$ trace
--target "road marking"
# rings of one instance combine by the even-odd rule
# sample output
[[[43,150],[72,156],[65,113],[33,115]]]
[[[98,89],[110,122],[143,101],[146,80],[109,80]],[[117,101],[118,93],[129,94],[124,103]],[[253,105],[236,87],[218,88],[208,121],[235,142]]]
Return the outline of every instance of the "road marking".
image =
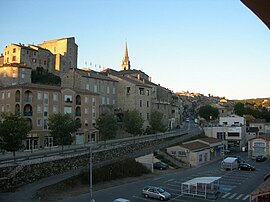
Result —
[[[238,200],[245,194],[241,194],[236,198],[234,199]]]
[[[241,200],[245,200],[249,198],[249,195],[247,195]]]
[[[234,198],[237,194],[238,193],[235,193],[229,197],[227,198],[231,199]]]
[[[166,181],[165,182],[165,183],[168,182],[174,181],[174,179],[170,179]]]
[[[226,194],[221,197],[224,198],[225,198],[232,193],[229,192],[227,193]]]

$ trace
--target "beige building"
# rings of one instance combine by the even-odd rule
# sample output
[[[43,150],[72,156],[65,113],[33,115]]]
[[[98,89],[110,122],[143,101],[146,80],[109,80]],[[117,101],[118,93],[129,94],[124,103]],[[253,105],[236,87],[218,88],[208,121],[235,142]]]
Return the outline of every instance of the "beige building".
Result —
[[[70,68],[77,68],[78,47],[78,46],[75,42],[75,38],[73,37],[69,37],[71,38],[63,38],[55,40],[45,41],[41,44],[38,45],[38,46],[48,50],[55,56],[55,71],[59,71],[61,73],[59,74],[67,72]]]
[[[20,43],[18,44],[11,44],[5,47],[4,52],[3,58],[0,62],[0,66],[5,65],[17,64],[21,66],[31,67],[33,69],[42,68],[47,71],[58,75],[68,71],[71,68],[77,68],[77,63],[78,47],[73,36],[69,38],[63,38],[55,40],[48,41],[42,42],[44,43],[37,45],[39,46],[34,45],[30,45],[26,46]]]
[[[76,119],[80,120],[81,124],[80,128],[73,136],[73,144],[81,144],[88,143],[91,136],[93,141],[98,141],[98,135],[96,129],[94,128],[96,119],[99,114],[98,106],[99,104],[98,94],[93,93],[83,90],[79,90],[46,85],[32,84],[22,84],[13,86],[3,87],[0,90],[0,102],[1,112],[12,113],[20,112],[28,120],[31,127],[31,131],[28,135],[28,137],[25,142],[25,149],[27,150],[36,149],[53,146],[55,144],[48,130],[48,119],[51,114],[58,113],[69,113]]]
[[[70,69],[68,72],[63,75],[61,79],[62,81],[61,85],[64,87],[82,89],[87,91],[99,94],[99,110],[100,114],[107,113],[107,112],[112,113],[117,107],[117,96],[118,90],[117,92],[118,81],[111,78],[102,73],[91,70],[74,69]]]
[[[10,86],[14,85],[27,83],[31,83],[31,71],[32,71],[31,67],[27,67],[23,65],[24,66],[17,64],[5,64],[4,66],[0,66],[0,87],[3,86]]]

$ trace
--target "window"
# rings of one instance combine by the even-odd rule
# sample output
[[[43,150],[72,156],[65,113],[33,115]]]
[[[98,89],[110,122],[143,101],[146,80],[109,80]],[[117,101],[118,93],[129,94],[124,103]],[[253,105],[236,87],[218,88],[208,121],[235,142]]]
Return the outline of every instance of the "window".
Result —
[[[89,90],[89,84],[86,84],[86,90]]]
[[[149,107],[149,101],[147,101],[147,107]]]
[[[147,120],[149,120],[149,113],[147,113]]]
[[[85,114],[88,114],[88,108],[85,108],[84,112],[85,110]]]
[[[110,92],[110,89],[108,85],[107,87],[107,94],[111,93]]]
[[[111,93],[115,94],[115,87],[113,87],[113,92]]]
[[[5,74],[4,72],[3,77],[6,78],[6,73]]]
[[[95,98],[92,98],[92,106],[95,106]]]
[[[10,92],[7,92],[7,98],[10,98]]]
[[[67,102],[72,103],[72,96],[70,95],[64,95],[64,101]]]
[[[88,127],[88,120],[86,118],[84,122],[86,127],[87,125]]]
[[[13,48],[13,53],[16,53],[16,48]]]
[[[140,100],[140,107],[142,107],[142,100]]]
[[[46,106],[44,106],[44,116],[48,116],[48,107]]]
[[[9,63],[9,57],[7,57],[7,63]]]
[[[2,105],[1,108],[1,112],[4,112],[5,108],[4,110],[4,105]]]
[[[39,118],[37,120],[37,126],[41,127],[42,125],[42,120],[43,119]]]
[[[48,128],[47,124],[47,120],[45,118],[44,121],[44,129],[47,129]]]
[[[16,73],[13,73],[12,76],[14,78],[16,78]]]
[[[88,97],[86,95],[85,100],[85,104],[89,103],[88,102]]]
[[[71,114],[72,112],[72,108],[70,107],[64,107],[64,114]]]
[[[44,104],[48,104],[48,94],[46,93],[44,93]]]
[[[203,161],[202,160],[202,154],[200,154],[199,157],[199,162]]]
[[[239,137],[241,135],[239,133],[235,132],[228,132],[228,137]]]
[[[6,104],[6,111],[9,112],[10,110],[10,104]]]
[[[39,105],[37,105],[37,112],[39,113],[43,112],[41,110],[41,106]]]
[[[226,139],[225,136],[225,132],[217,132],[217,139],[225,140]]]
[[[58,95],[57,94],[53,94],[53,101],[58,101]]]
[[[97,85],[94,85],[94,91],[96,94],[97,90]]]
[[[16,61],[16,56],[12,56],[12,61]]]
[[[1,95],[2,99],[5,99],[5,94],[6,93],[2,92],[2,97]]]
[[[100,98],[102,99],[102,100],[101,104],[104,105],[105,103],[105,97]]]
[[[108,97],[107,99],[107,105],[111,104],[110,103],[110,99]]]
[[[128,96],[130,93],[130,87],[127,87],[127,92],[126,92]]]
[[[58,113],[57,106],[54,105],[53,108],[53,113]]]
[[[115,105],[115,100],[112,101],[113,105]]]
[[[39,101],[40,100],[42,99],[42,93],[38,92],[37,96]]]
[[[22,80],[23,79],[25,78],[25,74],[23,72],[21,75]]]
[[[45,61],[44,59],[44,65],[48,64],[47,63],[46,59]]]
[[[148,97],[150,95],[150,91],[148,90],[146,92]]]
[[[93,108],[92,111],[92,116],[94,119],[95,115],[95,108]]]
[[[144,94],[145,89],[143,88],[139,88],[139,93],[140,95],[144,95],[145,93]]]

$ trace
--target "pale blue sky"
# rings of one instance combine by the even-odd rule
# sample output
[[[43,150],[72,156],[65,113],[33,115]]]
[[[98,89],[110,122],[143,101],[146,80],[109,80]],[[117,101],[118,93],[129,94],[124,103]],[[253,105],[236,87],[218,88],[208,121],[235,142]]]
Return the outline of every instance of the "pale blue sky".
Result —
[[[253,98],[260,97],[270,97],[270,84],[269,80],[270,70],[270,30],[247,8],[238,0],[64,0],[0,0],[1,9],[0,28],[0,52],[3,52],[4,47],[12,43],[37,44],[47,40],[74,36],[79,48],[78,67],[85,67],[85,62],[100,65],[105,68],[109,67],[120,71],[125,42],[127,39],[130,60],[132,69],[140,69],[152,77],[152,81],[174,91],[185,91],[222,96],[231,99]],[[93,67],[94,71],[101,69]]]

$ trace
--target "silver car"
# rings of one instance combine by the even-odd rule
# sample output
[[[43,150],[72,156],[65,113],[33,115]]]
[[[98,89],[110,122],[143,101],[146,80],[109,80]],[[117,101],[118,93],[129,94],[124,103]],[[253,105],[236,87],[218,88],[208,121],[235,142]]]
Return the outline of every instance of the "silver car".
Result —
[[[153,186],[147,186],[145,187],[144,187],[142,191],[142,195],[146,198],[150,197],[151,198],[155,198],[161,200],[161,201],[168,200],[171,198],[171,194],[167,192],[163,189],[159,187]]]

